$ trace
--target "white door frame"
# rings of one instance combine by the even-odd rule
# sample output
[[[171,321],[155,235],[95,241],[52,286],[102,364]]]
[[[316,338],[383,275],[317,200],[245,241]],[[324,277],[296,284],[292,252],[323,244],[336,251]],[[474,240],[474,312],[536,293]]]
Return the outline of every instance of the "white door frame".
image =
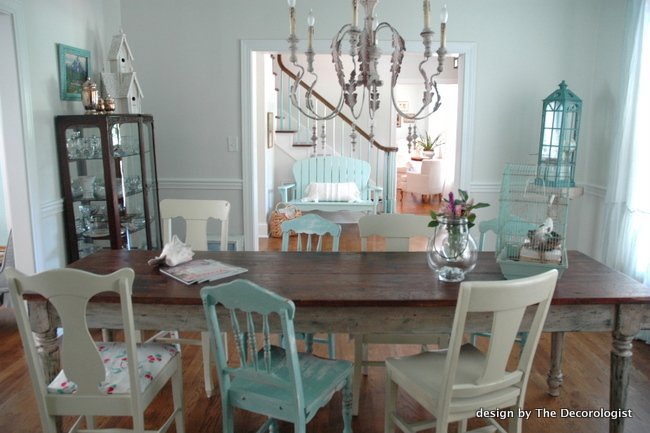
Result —
[[[241,94],[242,116],[242,149],[244,240],[246,250],[258,250],[257,199],[257,184],[256,155],[254,143],[256,132],[253,98],[254,81],[255,77],[252,70],[252,57],[255,52],[282,52],[287,50],[287,42],[283,40],[241,40],[241,69],[242,81]],[[458,141],[456,160],[456,170],[455,183],[460,189],[468,190],[471,182],[471,165],[473,150],[474,110],[474,100],[476,80],[477,56],[475,43],[448,42],[447,46],[448,52],[461,54],[464,62],[463,73],[459,78],[459,98]],[[314,51],[327,51],[331,41],[321,40],[314,42]],[[383,51],[390,52],[391,48],[387,46]],[[409,45],[417,45],[415,41]]]
[[[19,119],[18,124],[4,125],[4,134],[2,130],[2,121],[0,117],[0,150],[3,154],[4,165],[3,169],[7,215],[7,219],[13,233],[16,263],[16,267],[27,273],[39,272],[42,262],[36,240],[41,239],[38,223],[40,213],[36,154],[35,147],[31,90],[28,66],[26,35],[22,2],[15,0],[0,0],[0,13],[9,16],[13,29],[13,47],[17,72],[18,101],[3,100],[1,109],[11,114],[11,118]],[[13,62],[6,62],[10,67],[14,66]],[[5,144],[5,138],[12,141]]]

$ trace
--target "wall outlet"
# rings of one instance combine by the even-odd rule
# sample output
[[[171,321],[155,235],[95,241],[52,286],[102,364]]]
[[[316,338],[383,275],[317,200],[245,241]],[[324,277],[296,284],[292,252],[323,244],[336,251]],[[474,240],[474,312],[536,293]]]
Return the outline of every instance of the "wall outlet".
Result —
[[[232,136],[227,138],[228,150],[230,152],[238,152],[239,150],[239,142],[238,137],[232,137]]]

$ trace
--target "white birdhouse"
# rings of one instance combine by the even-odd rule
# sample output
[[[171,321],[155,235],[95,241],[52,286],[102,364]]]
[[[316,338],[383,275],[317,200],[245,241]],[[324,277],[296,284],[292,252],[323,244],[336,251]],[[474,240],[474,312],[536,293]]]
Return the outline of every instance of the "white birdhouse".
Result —
[[[108,54],[108,59],[110,64],[111,72],[120,74],[132,72],[133,68],[132,64],[133,60],[133,56],[124,33],[120,30],[119,34],[114,36]]]
[[[109,94],[114,98],[116,105],[115,113],[122,113],[137,114],[141,113],[141,102],[143,95],[140,85],[137,79],[136,74],[133,70],[133,56],[124,34],[120,28],[120,33],[114,36],[109,51],[108,58],[111,71],[102,73],[101,75],[105,95]]]

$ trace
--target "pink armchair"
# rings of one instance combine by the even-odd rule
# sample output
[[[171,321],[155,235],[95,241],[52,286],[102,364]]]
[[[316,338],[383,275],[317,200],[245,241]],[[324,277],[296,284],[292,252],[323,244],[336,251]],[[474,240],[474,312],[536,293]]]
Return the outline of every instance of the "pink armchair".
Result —
[[[445,187],[444,176],[444,159],[424,159],[421,164],[421,168],[420,172],[407,171],[405,181],[402,190],[404,192],[408,192],[422,195],[422,201],[428,201],[432,195],[438,196],[438,200],[442,202],[442,195]]]

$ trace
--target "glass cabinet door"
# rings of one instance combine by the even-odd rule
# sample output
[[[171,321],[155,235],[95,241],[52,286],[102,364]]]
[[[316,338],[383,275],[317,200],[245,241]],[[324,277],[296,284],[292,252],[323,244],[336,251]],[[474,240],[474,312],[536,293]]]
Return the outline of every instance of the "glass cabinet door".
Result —
[[[102,248],[123,249],[161,249],[161,243],[153,134],[153,118],[145,115],[89,115],[85,116],[57,116],[57,136],[66,221],[68,260],[72,262]]]

